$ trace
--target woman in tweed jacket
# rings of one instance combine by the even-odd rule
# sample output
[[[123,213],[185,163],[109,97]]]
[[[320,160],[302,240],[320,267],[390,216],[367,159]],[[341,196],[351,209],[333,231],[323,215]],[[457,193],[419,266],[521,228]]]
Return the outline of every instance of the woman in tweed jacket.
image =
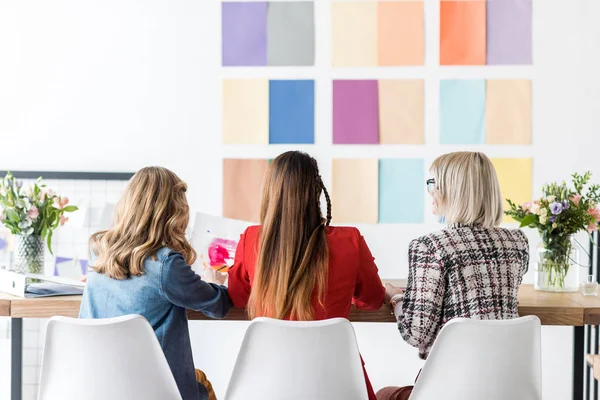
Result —
[[[399,331],[406,342],[419,350],[420,357],[425,359],[443,325],[452,318],[463,317],[479,319],[509,319],[518,317],[518,290],[529,263],[529,251],[528,240],[521,230],[511,230],[498,227],[503,217],[503,203],[495,170],[490,160],[481,152],[459,152],[444,155],[435,160],[430,171],[433,177],[427,181],[428,190],[433,199],[433,211],[450,224],[444,229],[413,240],[409,247],[409,275],[406,290],[388,286],[387,296],[397,318]],[[378,391],[378,400],[407,400],[413,387],[388,387]]]

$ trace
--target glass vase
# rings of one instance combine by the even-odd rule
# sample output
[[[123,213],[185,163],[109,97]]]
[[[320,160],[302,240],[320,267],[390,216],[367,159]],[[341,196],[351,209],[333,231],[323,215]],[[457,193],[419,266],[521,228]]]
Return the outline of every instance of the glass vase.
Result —
[[[537,250],[537,260],[535,274],[535,289],[540,291],[553,292],[577,292],[579,288],[579,249],[573,236],[549,236],[538,245]]]
[[[33,235],[23,236],[25,235],[16,235],[16,250],[13,270],[22,273],[42,274],[44,269],[44,258],[45,252],[44,247],[44,243],[41,236]]]

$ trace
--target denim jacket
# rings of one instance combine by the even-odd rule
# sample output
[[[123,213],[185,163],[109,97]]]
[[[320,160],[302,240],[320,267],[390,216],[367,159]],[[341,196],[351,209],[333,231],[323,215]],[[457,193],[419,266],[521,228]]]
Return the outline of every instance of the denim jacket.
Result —
[[[134,276],[124,280],[118,280],[90,271],[88,275],[86,288],[83,295],[79,318],[108,318],[131,314],[139,314],[146,318],[153,327],[184,400],[207,400],[207,392],[204,386],[196,382],[186,309],[200,311],[212,318],[224,318],[232,305],[225,287],[202,281],[186,262],[181,254],[164,247],[157,252],[155,261],[149,256],[144,262],[144,273],[140,276]]]

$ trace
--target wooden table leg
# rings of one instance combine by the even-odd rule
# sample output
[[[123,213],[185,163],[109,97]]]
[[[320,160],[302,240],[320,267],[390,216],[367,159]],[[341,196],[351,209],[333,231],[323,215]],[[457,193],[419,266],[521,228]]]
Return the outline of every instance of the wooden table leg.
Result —
[[[22,400],[22,351],[23,329],[23,320],[20,318],[12,318],[11,321],[11,400]]]

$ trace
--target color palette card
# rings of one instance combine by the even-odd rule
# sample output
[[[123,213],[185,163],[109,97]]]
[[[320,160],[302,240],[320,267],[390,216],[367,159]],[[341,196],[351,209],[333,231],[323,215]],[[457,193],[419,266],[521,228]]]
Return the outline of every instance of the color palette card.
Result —
[[[234,79],[232,80],[223,80],[222,115],[222,136],[224,144],[314,144],[315,108],[314,80],[275,80],[251,79]]]
[[[314,65],[315,47],[314,2],[223,2],[222,7],[222,66],[307,66]]]

